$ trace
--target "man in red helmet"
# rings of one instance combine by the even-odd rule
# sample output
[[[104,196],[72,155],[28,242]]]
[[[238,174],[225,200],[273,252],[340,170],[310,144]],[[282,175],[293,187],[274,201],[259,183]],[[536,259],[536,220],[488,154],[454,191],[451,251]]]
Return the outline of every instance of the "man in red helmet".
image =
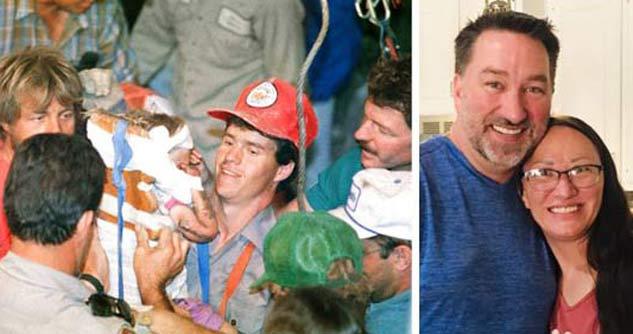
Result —
[[[218,235],[209,245],[209,274],[208,287],[201,287],[209,292],[209,304],[242,333],[260,332],[269,298],[268,292],[249,294],[249,287],[264,273],[263,256],[263,239],[276,222],[272,206],[274,197],[281,192],[286,196],[294,196],[293,182],[297,173],[299,134],[296,109],[296,89],[280,79],[273,78],[249,85],[241,94],[233,110],[213,109],[208,111],[209,116],[225,121],[227,125],[220,145],[216,153],[215,172],[215,190],[222,212],[215,212],[218,218]],[[306,95],[303,96],[306,127],[306,147],[312,143],[318,131],[317,119]],[[191,276],[202,276],[196,261],[187,261]],[[196,291],[201,285],[196,278],[204,281],[204,277],[190,277],[190,286]]]

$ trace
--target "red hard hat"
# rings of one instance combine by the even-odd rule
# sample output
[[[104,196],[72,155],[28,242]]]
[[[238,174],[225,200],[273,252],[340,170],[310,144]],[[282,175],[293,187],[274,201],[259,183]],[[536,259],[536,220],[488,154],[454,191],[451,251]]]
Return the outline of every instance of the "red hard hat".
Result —
[[[261,132],[271,136],[291,141],[298,149],[299,143],[298,116],[296,109],[296,89],[290,84],[274,77],[270,79],[249,84],[240,95],[233,110],[223,109],[209,109],[207,115],[225,121],[233,115],[248,123]],[[304,94],[303,99],[306,134],[306,148],[310,146],[318,134],[318,121],[308,97]]]

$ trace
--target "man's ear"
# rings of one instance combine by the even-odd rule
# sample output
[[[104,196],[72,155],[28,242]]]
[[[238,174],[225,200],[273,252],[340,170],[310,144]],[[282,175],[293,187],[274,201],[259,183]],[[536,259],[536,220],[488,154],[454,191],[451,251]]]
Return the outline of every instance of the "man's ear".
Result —
[[[11,131],[9,131],[10,129],[10,125],[8,123],[2,122],[1,124],[0,122],[0,127],[1,127],[3,132],[7,134]]]
[[[451,90],[454,102],[455,108],[457,111],[461,110],[461,101],[463,92],[462,89],[462,76],[457,73],[454,74],[453,80],[451,84]]]
[[[296,162],[292,161],[287,164],[283,165],[280,165],[277,169],[274,179],[275,182],[281,182],[288,178],[292,173],[295,167],[295,163]]]
[[[405,245],[398,245],[392,251],[389,258],[390,260],[398,271],[405,271],[410,269],[412,265],[412,252],[411,248]]]
[[[78,220],[76,233],[81,236],[84,235],[88,235],[88,233],[94,222],[95,211],[89,210],[83,213]]]

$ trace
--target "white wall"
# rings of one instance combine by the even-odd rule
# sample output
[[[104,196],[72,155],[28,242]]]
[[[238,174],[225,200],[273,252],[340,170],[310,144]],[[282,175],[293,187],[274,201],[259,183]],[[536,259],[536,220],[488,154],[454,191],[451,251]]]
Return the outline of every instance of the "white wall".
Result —
[[[621,139],[622,161],[621,176],[624,187],[628,190],[633,190],[633,1],[627,0],[623,5],[622,42],[623,40],[622,54],[622,125],[621,123],[622,133]]]

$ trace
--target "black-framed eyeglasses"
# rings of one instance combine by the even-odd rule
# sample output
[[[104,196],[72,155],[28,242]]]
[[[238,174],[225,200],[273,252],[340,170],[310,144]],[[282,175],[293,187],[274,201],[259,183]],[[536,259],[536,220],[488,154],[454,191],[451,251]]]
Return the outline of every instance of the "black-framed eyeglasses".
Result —
[[[560,180],[561,175],[565,174],[572,185],[577,188],[586,188],[595,185],[599,180],[603,168],[601,165],[589,164],[572,167],[572,168],[560,171],[558,170],[547,168],[537,168],[528,170],[524,172],[523,177],[529,187],[539,191],[550,191],[556,188]]]

